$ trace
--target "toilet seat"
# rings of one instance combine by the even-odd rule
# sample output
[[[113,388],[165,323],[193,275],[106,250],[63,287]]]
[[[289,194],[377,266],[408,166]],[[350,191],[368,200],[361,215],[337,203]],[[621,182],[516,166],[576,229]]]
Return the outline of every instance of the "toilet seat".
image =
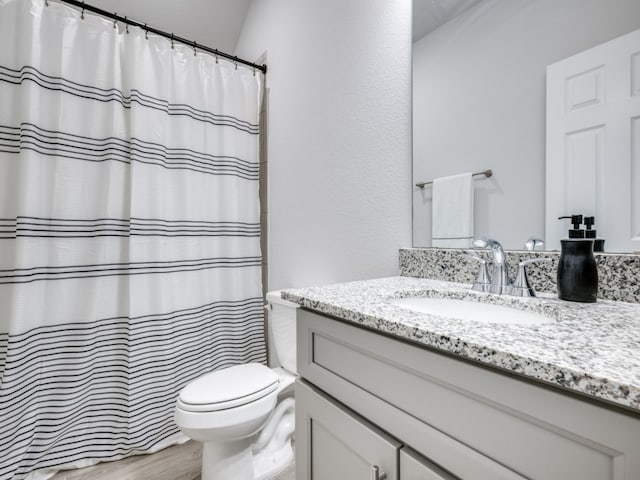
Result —
[[[187,384],[181,391],[177,401],[177,406],[185,412],[213,412],[243,406],[261,399],[277,390],[279,383],[279,377],[273,370],[261,364],[255,363],[238,365],[209,373]]]

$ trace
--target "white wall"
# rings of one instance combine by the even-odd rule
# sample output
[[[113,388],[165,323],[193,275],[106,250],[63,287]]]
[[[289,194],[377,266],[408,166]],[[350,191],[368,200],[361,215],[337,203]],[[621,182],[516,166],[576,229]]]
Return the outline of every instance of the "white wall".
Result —
[[[398,273],[398,248],[409,245],[411,240],[411,145],[410,141],[411,47],[411,0],[362,0],[252,0],[235,53],[249,59],[257,59],[267,50],[269,99],[268,124],[268,146],[269,288],[274,289],[394,275]]]
[[[509,248],[520,248],[530,234],[544,236],[545,96],[545,69],[547,65],[631,31],[640,28],[640,0],[486,0],[413,45],[414,66],[414,183],[456,173],[494,169],[494,178],[476,181],[475,207],[475,235],[496,238]],[[414,189],[414,246],[429,246],[431,241],[431,188]]]

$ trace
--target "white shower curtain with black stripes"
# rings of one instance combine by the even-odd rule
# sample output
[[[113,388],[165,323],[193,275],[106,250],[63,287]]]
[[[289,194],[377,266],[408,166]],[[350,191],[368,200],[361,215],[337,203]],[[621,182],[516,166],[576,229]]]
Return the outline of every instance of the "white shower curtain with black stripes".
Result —
[[[182,439],[171,417],[178,391],[197,375],[234,364],[265,360],[263,330],[258,183],[258,112],[261,94],[261,73],[177,44],[134,28],[120,32],[110,21],[52,1],[36,0],[0,0],[0,480],[36,478],[65,465],[79,466],[153,450]]]

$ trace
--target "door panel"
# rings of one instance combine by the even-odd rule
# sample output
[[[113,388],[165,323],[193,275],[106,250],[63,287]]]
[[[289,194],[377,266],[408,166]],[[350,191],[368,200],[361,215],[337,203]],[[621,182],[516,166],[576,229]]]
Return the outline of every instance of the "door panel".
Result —
[[[640,239],[640,117],[636,117],[632,119],[632,142],[631,169],[632,189],[631,193],[632,201],[632,210],[631,214],[632,222],[632,236],[636,239]],[[640,86],[638,86],[636,91],[636,95],[640,95]],[[638,64],[638,69],[640,70],[640,55],[636,55],[639,59]],[[640,72],[638,72],[638,78],[640,76]],[[637,81],[640,83],[640,77]]]

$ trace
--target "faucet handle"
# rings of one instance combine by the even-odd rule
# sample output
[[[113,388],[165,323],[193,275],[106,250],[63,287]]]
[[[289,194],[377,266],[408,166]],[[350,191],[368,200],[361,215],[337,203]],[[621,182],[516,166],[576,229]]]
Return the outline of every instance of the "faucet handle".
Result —
[[[497,248],[501,249],[503,247],[502,246],[499,241],[496,240],[491,238],[484,238],[480,239],[475,239],[472,243],[473,246],[477,248],[491,248],[489,249]]]
[[[482,239],[474,239],[472,243],[473,247],[480,248],[485,248],[488,246],[488,242],[486,240]]]
[[[470,254],[463,253],[462,256],[479,262],[480,266],[475,280],[472,289],[478,291],[484,292],[488,292],[490,288],[491,284],[490,276],[489,275],[486,260],[478,256]]]
[[[536,297],[535,291],[531,285],[528,276],[526,266],[535,263],[543,263],[550,262],[551,258],[536,258],[522,261],[518,265],[518,270],[516,276],[516,278],[513,283],[508,289],[508,294],[521,297]]]
[[[527,251],[535,251],[536,247],[540,247],[544,246],[544,242],[542,239],[534,237],[529,237],[524,246]]]

